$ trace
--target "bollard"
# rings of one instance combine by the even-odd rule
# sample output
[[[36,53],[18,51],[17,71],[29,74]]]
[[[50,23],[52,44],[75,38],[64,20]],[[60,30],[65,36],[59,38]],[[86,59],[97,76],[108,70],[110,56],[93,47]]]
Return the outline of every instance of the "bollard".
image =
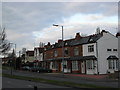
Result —
[[[37,90],[37,86],[34,86],[34,90]]]

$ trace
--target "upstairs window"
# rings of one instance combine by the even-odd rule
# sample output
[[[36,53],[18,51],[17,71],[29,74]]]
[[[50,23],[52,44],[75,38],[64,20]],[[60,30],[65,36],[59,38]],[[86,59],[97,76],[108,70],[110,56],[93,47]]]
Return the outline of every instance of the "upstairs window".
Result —
[[[67,41],[65,44],[66,45],[68,45]]]
[[[54,48],[54,45],[51,47]]]
[[[55,49],[54,53],[54,57],[57,57],[58,55],[58,53]]]
[[[79,55],[79,48],[77,47],[75,48],[74,49],[74,55],[77,56]]]
[[[67,55],[68,57],[68,48],[65,48],[64,52],[66,57]]]
[[[113,51],[117,51],[117,49],[113,49]]]
[[[94,45],[89,45],[88,48],[88,52],[94,52]]]
[[[111,49],[107,49],[107,51],[113,51]]]

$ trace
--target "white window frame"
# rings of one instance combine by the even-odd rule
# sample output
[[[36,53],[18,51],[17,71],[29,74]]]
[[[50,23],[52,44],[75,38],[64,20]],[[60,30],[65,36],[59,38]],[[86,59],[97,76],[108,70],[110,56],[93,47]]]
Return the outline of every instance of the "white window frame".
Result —
[[[108,68],[111,69],[118,69],[118,60],[116,60],[112,59],[114,60],[109,60],[108,63]]]
[[[78,61],[72,61],[72,70],[78,70]]]
[[[88,52],[94,52],[94,45],[88,45]]]
[[[95,69],[95,61],[93,60],[87,60],[86,63],[87,70],[88,69],[90,70]]]

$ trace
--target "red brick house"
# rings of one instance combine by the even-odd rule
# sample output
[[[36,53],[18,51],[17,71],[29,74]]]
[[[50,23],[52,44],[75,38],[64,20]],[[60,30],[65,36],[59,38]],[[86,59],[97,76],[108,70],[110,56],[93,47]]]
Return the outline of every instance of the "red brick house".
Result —
[[[117,49],[118,49],[117,45],[118,41],[116,37],[108,32],[104,30],[103,30],[99,33],[95,34],[84,37],[80,36],[79,32],[78,34],[77,32],[75,38],[66,40],[63,41],[64,45],[64,59],[63,56],[63,51],[62,44],[62,40],[58,40],[56,43],[51,45],[50,42],[44,47],[44,51],[43,63],[43,67],[49,68],[53,70],[53,72],[63,72],[64,70],[64,73],[73,73],[90,74],[107,74],[108,72],[113,73],[113,72],[118,70],[118,54]],[[111,42],[112,39],[114,43]],[[110,49],[112,51],[109,51],[109,47]],[[107,44],[110,43],[109,45]],[[107,53],[107,57],[106,55]],[[109,53],[110,52],[112,53]],[[111,66],[112,65],[114,66]]]
[[[62,40],[58,40],[58,42],[56,43],[51,45],[49,41],[48,43],[45,47],[44,52],[44,64],[43,66],[51,69],[55,72],[62,72],[63,70],[63,63],[64,63],[64,72],[69,73],[80,73],[81,71],[81,69],[77,69],[80,67],[81,63],[81,61],[78,61],[78,63],[76,63],[75,57],[80,56],[82,56],[82,45],[78,45],[76,44],[77,42],[81,37],[79,33],[77,33],[75,38],[66,40],[64,42],[64,62],[61,62],[63,61],[63,54],[61,53],[63,53],[62,49],[63,51],[62,46]]]

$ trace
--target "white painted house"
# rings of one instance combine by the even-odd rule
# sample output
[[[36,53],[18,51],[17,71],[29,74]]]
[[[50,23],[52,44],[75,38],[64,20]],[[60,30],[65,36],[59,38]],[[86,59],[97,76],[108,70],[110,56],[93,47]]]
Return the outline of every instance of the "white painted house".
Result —
[[[86,60],[86,74],[100,74],[115,73],[113,72],[118,71],[118,38],[113,35],[110,33],[104,30],[102,30],[102,32],[98,34],[94,35],[93,34],[89,40],[89,43],[85,44],[83,44],[83,56],[94,56],[98,59],[94,60]]]
[[[43,61],[43,52],[44,48],[42,47],[35,47],[34,50],[34,60]]]

